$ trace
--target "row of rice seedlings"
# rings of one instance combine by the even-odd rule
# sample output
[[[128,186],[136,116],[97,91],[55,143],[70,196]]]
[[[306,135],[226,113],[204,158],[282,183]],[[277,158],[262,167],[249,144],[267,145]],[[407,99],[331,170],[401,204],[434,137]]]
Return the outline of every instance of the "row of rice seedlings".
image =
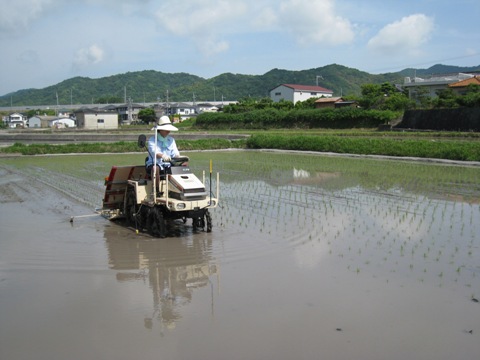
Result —
[[[266,155],[254,152],[240,155],[222,154],[215,160],[215,154],[200,155],[197,165],[195,155],[190,156],[195,170],[208,169],[208,160],[214,157],[214,170],[221,173],[221,207],[212,214],[217,226],[234,229],[247,227],[260,235],[254,240],[295,248],[319,243],[328,255],[339,257],[350,271],[369,272],[377,276],[392,274],[415,277],[427,281],[456,281],[464,284],[473,283],[479,256],[479,245],[475,235],[479,233],[480,211],[476,199],[480,198],[479,169],[425,165],[397,162],[391,167],[389,162],[348,160],[305,156]],[[64,161],[45,157],[33,159],[37,167],[86,179],[101,188],[100,180],[108,173],[113,160],[96,156],[85,157],[77,156]],[[305,185],[291,174],[294,169],[304,170],[310,177],[311,183]],[[73,192],[74,182],[60,176],[60,183],[55,186]],[[330,179],[315,181],[316,172],[340,174]],[[133,158],[117,160],[116,165],[135,163]],[[23,161],[25,170],[32,165],[31,161]],[[95,197],[102,198],[100,190]]]
[[[427,272],[435,273],[438,266],[442,269],[438,271],[442,280],[449,271],[443,269],[449,265],[453,268],[456,279],[462,274],[461,270],[467,266],[459,256],[460,245],[451,245],[459,235],[462,240],[461,248],[466,250],[471,258],[475,255],[473,246],[474,236],[478,229],[478,207],[464,203],[459,211],[447,201],[438,201],[428,197],[407,193],[399,189],[370,191],[361,187],[332,192],[319,187],[288,185],[277,187],[261,182],[244,181],[232,185],[231,193],[235,195],[231,199],[233,206],[239,206],[242,212],[241,221],[257,227],[260,233],[284,234],[283,239],[296,238],[293,233],[299,229],[310,229],[300,244],[307,244],[312,241],[325,242],[329,254],[345,257],[349,256],[354,265],[348,264],[349,268],[359,269],[374,264],[391,272],[420,271],[423,278]],[[465,244],[464,237],[468,230],[471,244]]]

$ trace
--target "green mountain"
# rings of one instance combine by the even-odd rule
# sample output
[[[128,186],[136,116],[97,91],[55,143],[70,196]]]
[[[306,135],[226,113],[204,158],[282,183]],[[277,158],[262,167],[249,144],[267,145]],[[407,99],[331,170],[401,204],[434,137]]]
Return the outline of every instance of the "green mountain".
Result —
[[[463,72],[469,73],[474,72],[480,72],[480,66],[468,67],[461,67],[448,65],[436,64],[427,69],[419,69],[409,68],[405,69],[400,72],[402,75],[411,77],[418,76],[427,76],[443,74],[449,74]]]
[[[355,69],[336,64],[332,64],[322,67],[298,71],[273,69],[262,75],[248,75],[225,73],[209,79],[205,79],[194,75],[183,73],[164,73],[152,70],[132,72],[94,79],[86,77],[75,77],[42,89],[24,89],[0,97],[0,106],[20,105],[25,106],[32,106],[56,104],[58,95],[58,105],[67,107],[71,104],[105,104],[111,102],[122,102],[129,98],[135,103],[166,101],[174,102],[189,101],[204,102],[202,101],[238,100],[249,97],[256,98],[269,97],[269,91],[279,85],[283,83],[309,85],[317,85],[333,90],[335,96],[360,94],[361,85],[370,83],[379,84],[386,82],[398,84],[403,83],[404,76],[423,76],[431,74],[480,71],[480,66],[474,67],[461,67],[442,65],[435,65],[428,69],[406,69],[399,72],[374,75]]]

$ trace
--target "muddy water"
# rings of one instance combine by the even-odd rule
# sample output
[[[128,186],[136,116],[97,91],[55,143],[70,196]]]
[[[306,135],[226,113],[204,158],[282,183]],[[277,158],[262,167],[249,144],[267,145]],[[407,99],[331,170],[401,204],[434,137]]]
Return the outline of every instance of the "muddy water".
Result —
[[[196,169],[208,168],[208,160],[214,158],[214,171],[221,171],[221,207],[213,211],[213,233],[193,232],[189,224],[171,223],[169,239],[155,239],[94,215],[93,209],[101,204],[103,179],[112,164],[141,163],[143,156],[77,156],[0,159],[0,359],[320,359],[476,359],[480,351],[480,304],[472,300],[480,297],[480,168],[474,167],[279,154],[226,152],[189,154]]]

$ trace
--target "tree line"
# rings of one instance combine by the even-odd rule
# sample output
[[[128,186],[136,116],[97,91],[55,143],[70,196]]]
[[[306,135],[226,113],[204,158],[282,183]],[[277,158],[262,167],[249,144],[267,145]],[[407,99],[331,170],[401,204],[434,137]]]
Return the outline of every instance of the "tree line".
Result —
[[[428,90],[422,87],[415,87],[416,99],[410,99],[407,91],[401,91],[391,83],[385,83],[381,84],[365,84],[361,86],[361,96],[351,95],[341,97],[347,101],[355,101],[360,108],[367,110],[378,110],[401,111],[416,109],[432,109],[447,108],[470,107],[480,107],[480,86],[475,84],[468,85],[464,94],[458,94],[450,88],[438,91],[436,99],[429,96]],[[290,101],[273,102],[270,98],[255,99],[247,98],[243,98],[236,104],[230,104],[224,107],[224,113],[240,113],[255,110],[263,110],[269,108],[280,110],[287,110],[315,108],[315,102],[319,98],[311,98],[304,101],[300,101],[294,104]]]

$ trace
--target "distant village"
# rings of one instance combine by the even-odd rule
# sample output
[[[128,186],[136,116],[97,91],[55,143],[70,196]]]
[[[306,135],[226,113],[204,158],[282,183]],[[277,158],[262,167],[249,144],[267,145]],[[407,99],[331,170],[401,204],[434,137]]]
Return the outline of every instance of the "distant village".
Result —
[[[223,107],[237,101],[205,102],[201,103],[189,102],[167,103],[149,103],[139,104],[128,101],[122,104],[112,104],[104,106],[79,106],[75,109],[69,108],[55,108],[56,116],[51,116],[39,113],[29,118],[21,112],[14,112],[2,118],[6,128],[76,128],[88,130],[115,129],[122,125],[128,125],[138,123],[139,119],[138,115],[141,110],[147,108],[153,108],[157,117],[164,115],[170,116],[174,122],[180,122],[206,112],[215,112],[222,111]],[[432,76],[428,78],[411,77],[405,77],[403,85],[397,85],[398,91],[407,91],[410,98],[415,100],[417,92],[432,97],[437,97],[438,91],[449,88],[462,95],[470,84],[480,85],[480,75],[464,73],[457,73]],[[294,103],[312,98],[319,98],[315,102],[315,108],[336,108],[348,106],[355,106],[355,102],[345,100],[341,97],[334,97],[332,90],[319,86],[292,84],[281,84],[269,91],[270,97],[274,102],[285,101],[290,101]]]

